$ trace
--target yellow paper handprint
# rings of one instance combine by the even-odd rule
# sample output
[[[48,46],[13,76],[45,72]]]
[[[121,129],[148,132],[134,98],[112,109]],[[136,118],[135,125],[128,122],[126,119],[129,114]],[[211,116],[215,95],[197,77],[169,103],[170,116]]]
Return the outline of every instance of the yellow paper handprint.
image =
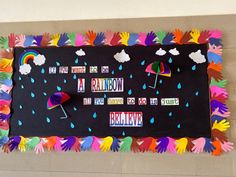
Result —
[[[100,148],[102,152],[106,152],[109,151],[113,141],[113,138],[111,136],[107,136],[109,137],[103,138],[102,144],[101,142]]]
[[[60,38],[60,34],[53,34],[52,36],[52,40],[50,42],[51,45],[54,46],[58,46],[58,42]]]
[[[190,42],[192,42],[198,44],[198,40],[200,36],[200,31],[197,29],[192,29],[192,32],[191,30],[190,34],[192,38],[191,37]]]
[[[0,68],[5,68],[9,66],[12,66],[13,60],[14,59],[2,58],[0,60]]]
[[[176,141],[176,150],[178,154],[183,154],[186,150],[186,149],[188,142],[187,138],[182,138],[177,140]]]
[[[26,148],[27,138],[22,137],[24,136],[19,136],[21,137],[21,140],[18,146],[18,148],[21,152],[25,152],[26,150]]]
[[[124,46],[128,46],[128,42],[130,35],[130,33],[128,32],[122,32],[120,33],[121,41],[120,39],[121,44],[126,45]]]
[[[212,128],[213,129],[211,130],[216,129],[220,131],[226,131],[230,126],[229,122],[225,119],[223,120],[218,123],[217,119],[213,124]]]

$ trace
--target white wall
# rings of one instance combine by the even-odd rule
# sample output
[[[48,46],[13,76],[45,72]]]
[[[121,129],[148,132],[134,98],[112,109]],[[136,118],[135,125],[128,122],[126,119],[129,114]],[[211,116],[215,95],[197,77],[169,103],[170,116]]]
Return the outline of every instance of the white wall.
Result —
[[[103,19],[126,18],[160,17],[185,16],[208,15],[236,14],[236,0],[161,0],[93,0],[0,0],[0,4],[1,8],[0,13],[0,22],[17,22],[40,21],[72,20]]]

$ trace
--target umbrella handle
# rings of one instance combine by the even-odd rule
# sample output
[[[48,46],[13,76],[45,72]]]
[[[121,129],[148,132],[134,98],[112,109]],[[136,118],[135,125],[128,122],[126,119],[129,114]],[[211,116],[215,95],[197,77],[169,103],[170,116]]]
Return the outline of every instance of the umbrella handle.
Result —
[[[151,88],[155,89],[157,84],[158,74],[157,72],[155,79],[154,86],[148,86]]]
[[[59,117],[62,119],[67,119],[68,117],[68,116],[62,105],[60,103],[60,106],[65,116],[66,117]]]

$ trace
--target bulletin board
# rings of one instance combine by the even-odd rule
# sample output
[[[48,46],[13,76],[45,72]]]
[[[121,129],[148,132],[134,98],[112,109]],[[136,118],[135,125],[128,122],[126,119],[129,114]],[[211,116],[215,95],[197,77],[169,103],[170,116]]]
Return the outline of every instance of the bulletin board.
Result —
[[[50,35],[46,33],[38,36],[10,34],[7,38],[1,37],[1,43],[5,49],[1,51],[1,58],[0,65],[2,78],[1,85],[1,138],[3,149],[7,152],[17,149],[21,151],[34,150],[38,153],[47,150],[65,151],[69,150],[122,151],[144,152],[149,151],[161,153],[168,152],[181,154],[186,151],[198,153],[203,151],[217,155],[224,151],[232,150],[232,145],[225,135],[225,130],[229,128],[229,123],[226,118],[230,115],[225,102],[228,96],[225,88],[226,82],[221,75],[222,65],[222,51],[221,34],[220,30],[202,31],[195,29],[186,32],[176,29],[173,33],[163,31],[144,33],[113,32],[97,33],[90,31],[85,35],[74,33],[68,33]]]

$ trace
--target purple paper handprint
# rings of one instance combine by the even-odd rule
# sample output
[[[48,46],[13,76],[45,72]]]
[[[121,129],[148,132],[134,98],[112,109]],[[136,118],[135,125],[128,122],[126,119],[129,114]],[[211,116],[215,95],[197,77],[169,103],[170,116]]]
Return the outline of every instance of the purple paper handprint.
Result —
[[[66,141],[62,144],[62,150],[66,151],[71,150],[72,146],[74,145],[75,141],[76,140],[74,136],[69,136],[70,137],[66,137],[64,140]]]
[[[37,35],[39,36],[34,36],[34,42],[33,43],[37,46],[41,46],[41,42],[43,37],[42,35]]]
[[[166,152],[168,144],[169,144],[169,139],[166,137],[161,137],[163,138],[159,138],[158,141],[158,145],[156,147],[157,152],[160,153]]]
[[[214,151],[215,149],[215,148],[212,144],[210,139],[209,138],[205,138],[206,141],[205,142],[204,151],[208,153],[210,153]]]
[[[6,114],[0,113],[0,119],[1,121],[8,120],[11,116],[11,114]]]
[[[226,119],[222,117],[217,115],[212,115],[211,118],[211,122],[215,122],[215,121],[219,122],[223,120],[224,119]]]
[[[105,37],[104,33],[100,32],[101,33],[97,33],[97,35],[94,41],[94,45],[97,46],[102,45],[104,42]]]
[[[58,41],[58,46],[61,47],[67,45],[69,39],[66,33],[62,33],[64,34],[60,34],[60,37]]]
[[[222,114],[228,111],[228,110],[227,106],[223,103],[220,102],[216,100],[213,100],[209,103],[211,103],[212,112],[213,112],[217,109],[215,108],[219,108],[219,110],[218,111]]]
[[[156,34],[155,33],[151,31],[151,32],[148,33],[146,38],[145,42],[147,46],[154,45],[155,44]]]
[[[165,45],[169,45],[173,43],[173,40],[172,42],[174,35],[171,33],[167,33],[165,37],[163,38],[162,43]]]
[[[21,140],[21,137],[19,136],[13,136],[15,137],[11,137],[10,140],[9,145],[10,151],[16,150],[17,149],[19,144]]]
[[[110,149],[114,152],[118,152],[118,151],[120,147],[120,144],[119,146],[120,140],[117,138],[115,137],[111,137],[113,138],[113,141]]]

